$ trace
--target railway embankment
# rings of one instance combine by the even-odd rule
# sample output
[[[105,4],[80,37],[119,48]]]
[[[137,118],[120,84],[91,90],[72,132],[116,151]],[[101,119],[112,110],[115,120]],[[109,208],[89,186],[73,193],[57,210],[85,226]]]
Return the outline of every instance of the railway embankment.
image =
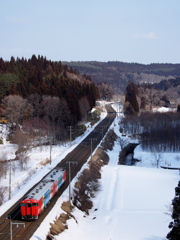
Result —
[[[47,237],[47,240],[53,240],[55,235],[57,235],[63,231],[68,228],[66,221],[70,218],[74,218],[76,222],[76,220],[72,212],[74,206],[78,208],[86,214],[88,215],[90,210],[93,206],[92,200],[96,192],[100,190],[100,184],[98,180],[101,178],[101,168],[109,163],[109,157],[107,151],[113,150],[114,143],[117,139],[117,136],[111,128],[106,135],[104,139],[100,145],[96,150],[94,155],[90,159],[87,166],[82,172],[75,183],[73,196],[72,203],[69,202],[63,203],[61,207],[65,214],[61,214],[57,220],[50,224],[51,225],[50,232]]]

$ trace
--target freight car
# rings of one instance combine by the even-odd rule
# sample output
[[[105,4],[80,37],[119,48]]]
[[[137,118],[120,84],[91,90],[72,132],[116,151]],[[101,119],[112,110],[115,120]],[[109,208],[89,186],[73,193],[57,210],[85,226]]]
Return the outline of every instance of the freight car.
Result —
[[[38,185],[25,197],[23,201],[21,201],[20,208],[21,215],[22,219],[31,220],[39,219],[38,218],[39,214],[41,213],[53,197],[57,192],[58,190],[66,180],[66,172],[64,169],[56,168],[50,172],[46,177],[42,179]]]

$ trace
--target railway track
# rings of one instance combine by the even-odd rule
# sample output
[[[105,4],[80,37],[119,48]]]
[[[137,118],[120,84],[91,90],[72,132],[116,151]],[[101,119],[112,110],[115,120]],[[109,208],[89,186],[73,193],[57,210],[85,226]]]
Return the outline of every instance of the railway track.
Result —
[[[69,185],[69,171],[67,163],[75,161],[77,163],[71,166],[71,180],[75,177],[95,149],[99,144],[103,137],[106,133],[109,127],[115,119],[116,115],[114,111],[110,105],[107,105],[106,108],[108,113],[105,119],[103,119],[87,137],[71,152],[59,163],[58,163],[56,167],[65,168],[67,169],[67,180],[52,199],[49,205],[44,210],[41,214],[38,219],[32,222],[26,222],[21,220],[20,211],[20,207],[19,202],[20,204],[21,199],[14,204],[7,212],[0,217],[0,240],[29,240],[46,216],[51,210],[55,204],[58,199]]]

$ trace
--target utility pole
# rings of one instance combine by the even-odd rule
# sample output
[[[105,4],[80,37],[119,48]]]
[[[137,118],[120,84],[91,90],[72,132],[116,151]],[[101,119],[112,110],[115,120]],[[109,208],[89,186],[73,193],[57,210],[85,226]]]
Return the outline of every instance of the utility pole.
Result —
[[[97,141],[97,139],[95,138],[90,138],[91,144],[91,162],[92,160],[92,143],[93,141]]]
[[[12,163],[10,158],[10,164],[9,177],[9,201],[11,198],[11,177],[12,167]]]
[[[70,132],[70,143],[72,140],[72,126],[69,126]]]
[[[70,143],[72,140],[72,126],[70,126]]]
[[[12,226],[13,224],[18,226],[16,227],[19,227],[19,225],[23,225],[25,229],[25,223],[20,223],[16,222],[18,223],[13,223],[11,219],[10,217],[10,240],[13,240],[13,231]]]
[[[52,150],[52,139],[50,137],[50,165],[52,162],[51,154]]]
[[[69,129],[70,133],[70,143],[72,140],[72,126],[68,126],[67,129]]]
[[[67,162],[69,166],[69,203],[71,200],[71,164],[74,164],[72,165],[77,164],[77,161],[70,161],[68,162]]]
[[[14,239],[13,238],[13,237],[12,234],[13,236],[12,231],[12,220],[10,218],[10,240]]]
[[[119,104],[119,118],[120,116],[120,109],[121,103],[119,102],[118,106]]]

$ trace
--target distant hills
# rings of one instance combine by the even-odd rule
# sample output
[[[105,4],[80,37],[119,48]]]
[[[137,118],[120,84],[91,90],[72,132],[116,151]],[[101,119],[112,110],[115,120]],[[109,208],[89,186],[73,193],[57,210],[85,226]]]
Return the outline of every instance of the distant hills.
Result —
[[[115,94],[120,94],[124,93],[126,87],[128,82],[141,83],[156,83],[162,81],[160,80],[174,79],[180,75],[180,64],[176,64],[164,63],[166,64],[159,63],[147,64],[149,65],[134,63],[128,63],[116,61],[103,62],[93,61],[78,61],[76,62],[61,62],[64,64],[77,70],[80,74],[84,74],[91,77],[92,81],[96,83],[100,83],[104,82],[112,85]]]

